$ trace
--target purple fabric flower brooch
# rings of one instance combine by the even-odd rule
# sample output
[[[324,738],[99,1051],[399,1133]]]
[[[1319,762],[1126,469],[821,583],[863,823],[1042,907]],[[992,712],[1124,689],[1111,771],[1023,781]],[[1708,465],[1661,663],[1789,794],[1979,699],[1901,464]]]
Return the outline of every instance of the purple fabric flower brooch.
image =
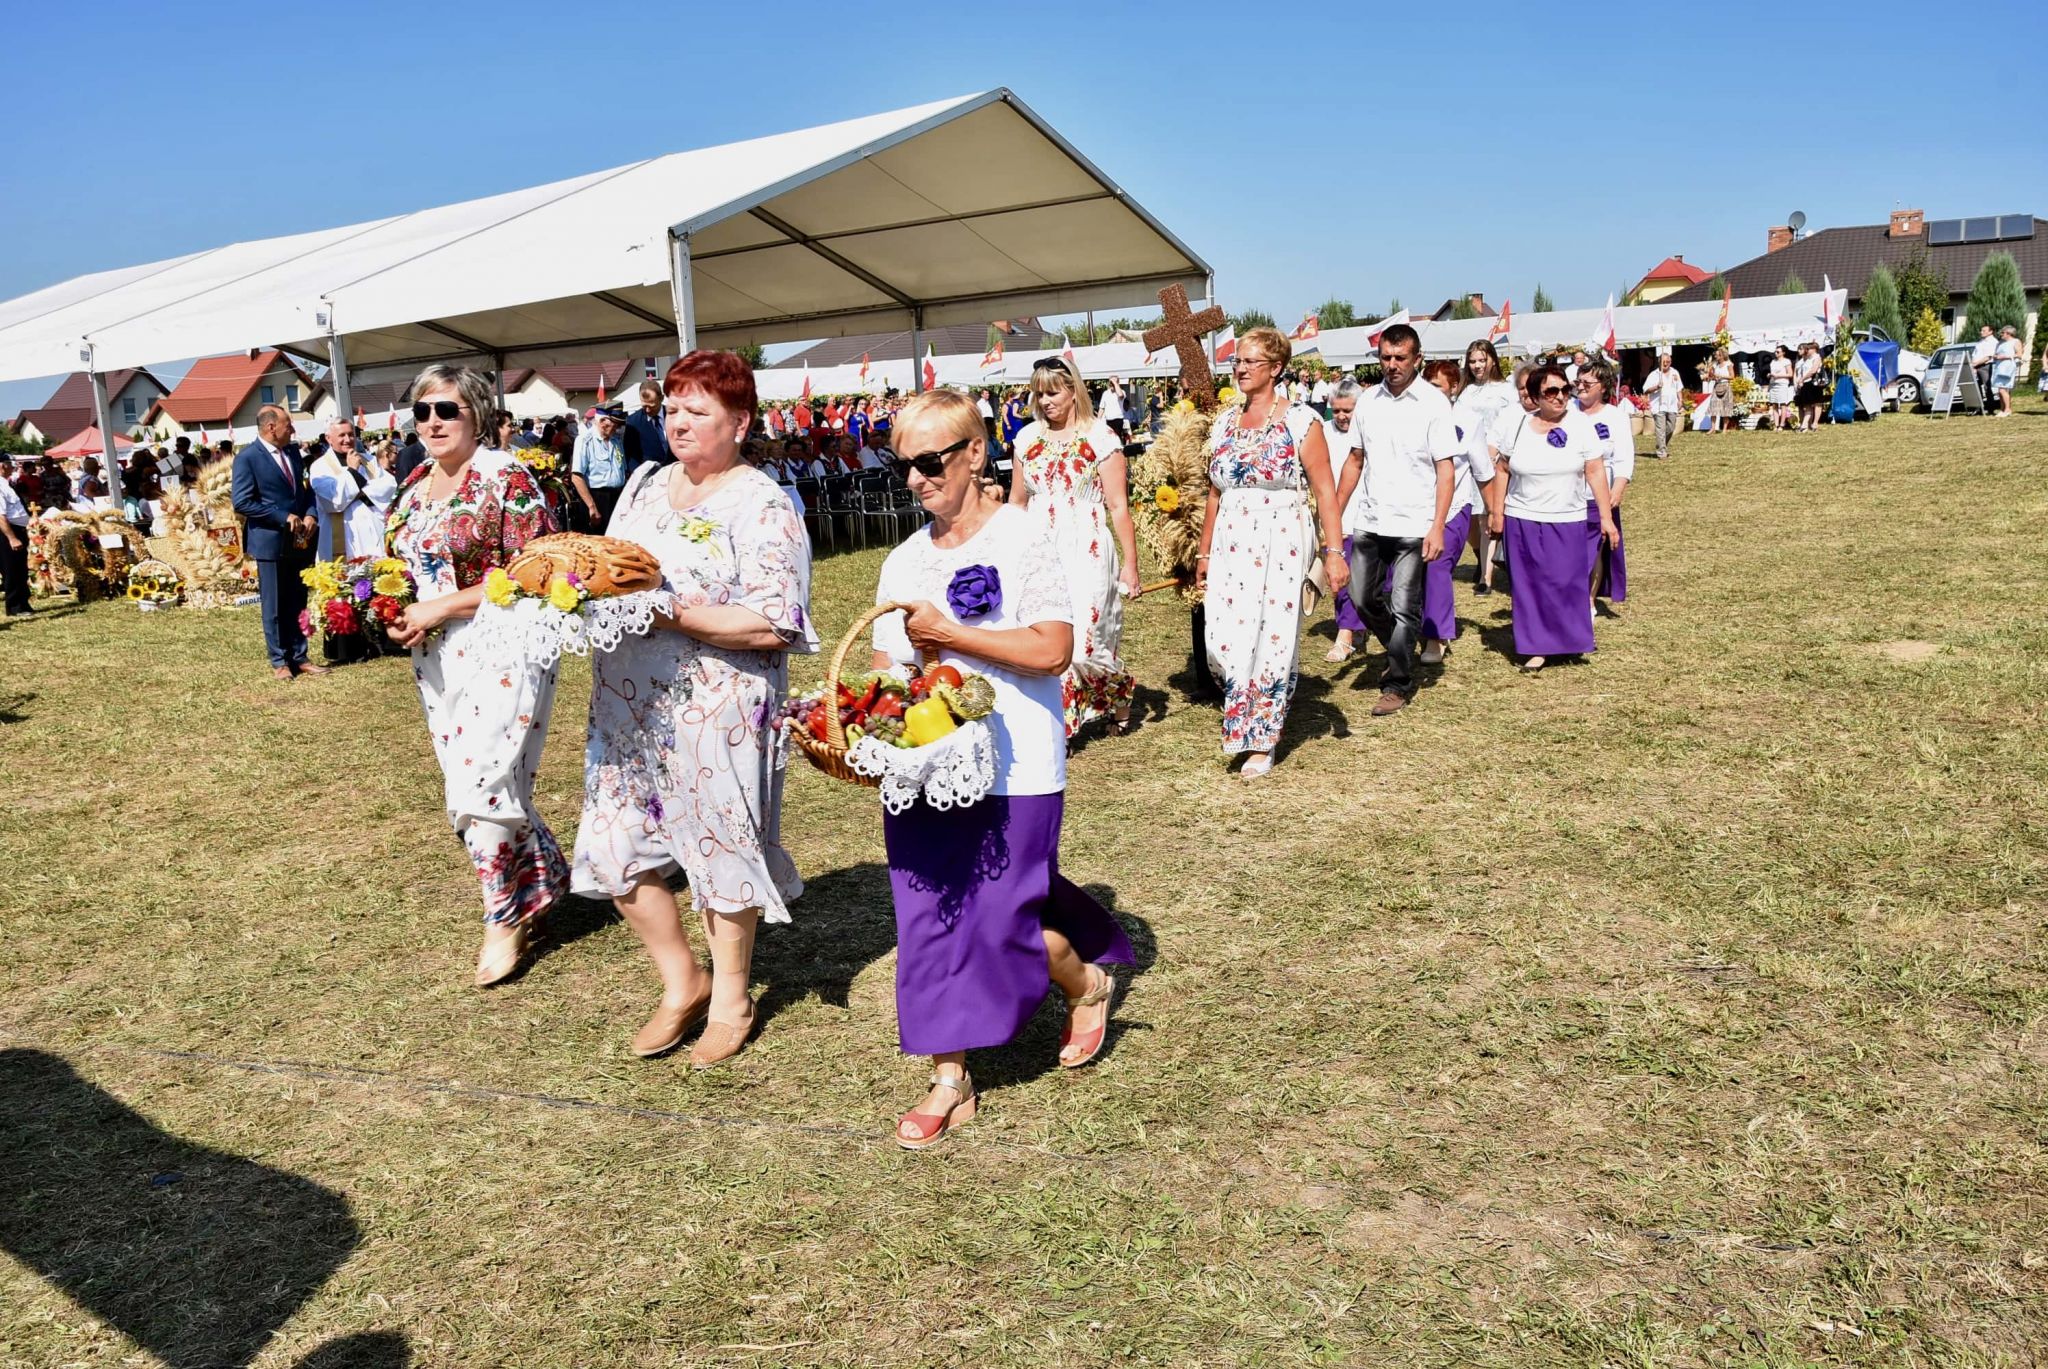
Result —
[[[1546,437],[1547,442],[1554,448],[1563,449],[1568,445],[1568,439],[1564,430],[1560,427],[1554,427],[1548,433]]]
[[[964,620],[999,612],[1002,602],[1000,576],[994,565],[964,565],[954,573],[946,592],[947,603],[957,619]]]

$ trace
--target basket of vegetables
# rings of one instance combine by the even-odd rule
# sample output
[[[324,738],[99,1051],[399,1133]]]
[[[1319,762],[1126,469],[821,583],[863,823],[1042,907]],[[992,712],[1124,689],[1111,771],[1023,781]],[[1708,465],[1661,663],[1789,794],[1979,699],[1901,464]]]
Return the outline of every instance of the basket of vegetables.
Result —
[[[850,681],[845,676],[845,661],[862,634],[877,618],[908,606],[886,602],[857,619],[833,653],[823,683],[792,697],[782,711],[781,728],[818,770],[835,779],[883,790],[884,805],[897,812],[922,798],[940,809],[975,802],[989,790],[994,770],[993,736],[984,720],[993,710],[996,694],[987,678],[941,663],[906,678],[881,670]]]

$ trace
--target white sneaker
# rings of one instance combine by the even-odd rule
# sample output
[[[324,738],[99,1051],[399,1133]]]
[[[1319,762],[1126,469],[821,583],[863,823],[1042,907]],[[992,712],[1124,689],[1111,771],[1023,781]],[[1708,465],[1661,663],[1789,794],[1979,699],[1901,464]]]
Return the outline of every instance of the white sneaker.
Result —
[[[1420,663],[1427,665],[1438,665],[1442,663],[1445,657],[1445,647],[1441,641],[1431,640],[1422,649],[1420,656]]]

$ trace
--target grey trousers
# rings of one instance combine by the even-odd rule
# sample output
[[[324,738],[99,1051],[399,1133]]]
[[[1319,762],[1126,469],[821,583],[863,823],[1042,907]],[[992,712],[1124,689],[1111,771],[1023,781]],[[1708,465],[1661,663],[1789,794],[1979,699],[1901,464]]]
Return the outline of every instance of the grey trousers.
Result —
[[[1675,413],[1656,412],[1652,414],[1656,443],[1655,456],[1662,458],[1668,456],[1670,442],[1680,427],[1683,415]]]
[[[1352,537],[1350,594],[1357,611],[1375,637],[1386,647],[1387,656],[1381,679],[1381,689],[1412,697],[1415,691],[1414,673],[1423,607],[1424,571],[1420,538],[1398,538],[1360,532]]]

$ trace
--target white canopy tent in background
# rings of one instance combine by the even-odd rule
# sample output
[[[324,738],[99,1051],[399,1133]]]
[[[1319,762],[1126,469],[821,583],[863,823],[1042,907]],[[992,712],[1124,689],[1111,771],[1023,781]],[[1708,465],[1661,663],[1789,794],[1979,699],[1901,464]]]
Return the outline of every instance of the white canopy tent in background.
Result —
[[[1794,348],[1808,340],[1831,346],[1834,332],[1827,325],[1823,302],[1832,296],[1833,318],[1843,317],[1847,302],[1847,290],[1731,299],[1728,305],[1732,353],[1766,351],[1781,343]],[[1618,350],[1711,343],[1721,307],[1720,301],[1704,302],[1616,307],[1613,316]],[[1585,344],[1602,322],[1603,308],[1512,315],[1505,352],[1523,355]],[[1472,342],[1486,338],[1498,320],[1480,318],[1464,320],[1427,321],[1416,323],[1425,356],[1459,358]],[[1350,366],[1377,359],[1368,338],[1380,325],[1324,330],[1315,341],[1297,346],[1297,352],[1313,349],[1328,365]]]
[[[1149,305],[1168,284],[1208,297],[1211,268],[1009,91],[999,90],[771,137],[670,155],[539,187],[339,228],[229,246],[68,281],[0,305],[0,380],[111,369],[273,345],[330,366],[342,411],[349,411],[348,379],[406,378],[431,361],[460,361],[502,370],[741,344]]]
[[[886,390],[912,391],[914,372],[921,372],[925,360],[921,358],[915,364],[901,359],[871,362],[864,381],[858,362],[814,369],[779,367],[755,371],[757,390],[764,403],[792,400],[800,396],[807,374],[815,395],[870,393],[879,396]],[[1102,380],[1113,376],[1128,380],[1178,375],[1180,366],[1176,352],[1170,347],[1151,352],[1137,343],[1107,343],[1071,348],[1083,379]],[[931,357],[937,385],[964,388],[1021,384],[1028,380],[1033,364],[1042,357],[1059,354],[1059,349],[1036,347],[1008,351],[997,365],[984,367],[985,353],[943,355]]]

